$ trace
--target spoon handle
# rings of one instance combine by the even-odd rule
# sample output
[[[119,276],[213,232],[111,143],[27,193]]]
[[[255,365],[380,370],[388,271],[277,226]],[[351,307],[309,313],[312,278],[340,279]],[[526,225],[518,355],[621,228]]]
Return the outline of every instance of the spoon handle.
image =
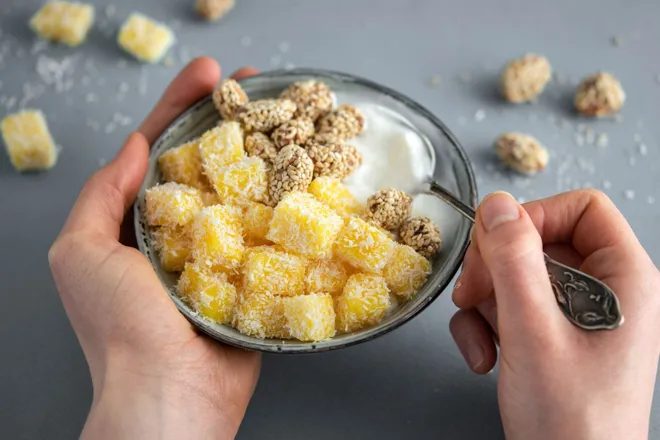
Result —
[[[578,270],[557,262],[544,253],[546,266],[555,297],[560,308],[568,319],[575,325],[586,330],[613,330],[620,326],[624,321],[617,296],[606,284]],[[474,209],[462,201],[435,181],[431,181],[428,192],[444,201],[474,224],[476,214]]]

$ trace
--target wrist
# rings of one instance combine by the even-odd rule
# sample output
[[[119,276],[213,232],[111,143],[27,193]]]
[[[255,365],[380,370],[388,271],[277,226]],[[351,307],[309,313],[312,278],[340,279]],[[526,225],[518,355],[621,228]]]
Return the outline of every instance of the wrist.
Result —
[[[218,390],[200,389],[199,384],[201,377],[196,378],[195,384],[173,371],[166,375],[151,371],[136,369],[115,368],[107,368],[101,385],[95,385],[93,404],[81,438],[106,439],[133,438],[175,439],[202,438],[234,439],[246,408],[238,408],[231,400],[230,396],[221,396]]]

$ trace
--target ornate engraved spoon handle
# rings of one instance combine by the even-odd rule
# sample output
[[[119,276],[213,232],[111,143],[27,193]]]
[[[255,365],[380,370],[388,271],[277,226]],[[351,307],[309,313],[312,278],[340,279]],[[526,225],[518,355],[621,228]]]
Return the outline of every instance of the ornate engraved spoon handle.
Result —
[[[602,282],[578,270],[562,264],[552,259],[546,254],[544,254],[547,269],[554,294],[559,306],[567,318],[575,325],[586,330],[613,330],[620,326],[624,321],[617,296],[609,287]],[[463,202],[436,182],[432,180],[428,192],[436,196],[451,206],[470,221],[475,222],[475,210]]]

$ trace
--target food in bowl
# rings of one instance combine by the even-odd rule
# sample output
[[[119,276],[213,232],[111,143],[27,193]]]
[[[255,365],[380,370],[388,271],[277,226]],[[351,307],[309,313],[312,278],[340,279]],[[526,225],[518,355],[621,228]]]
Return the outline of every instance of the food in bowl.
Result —
[[[159,164],[164,183],[146,189],[146,219],[152,231],[163,269],[181,273],[176,287],[180,298],[207,320],[232,327],[245,335],[259,338],[325,341],[339,333],[354,332],[377,324],[389,313],[421,289],[431,271],[431,262],[411,247],[399,241],[399,229],[414,212],[414,198],[399,188],[383,187],[383,181],[401,184],[409,191],[429,176],[433,166],[428,158],[421,160],[422,141],[411,138],[402,124],[384,122],[390,115],[371,104],[335,104],[336,99],[325,84],[313,80],[291,84],[278,99],[247,101],[238,83],[228,81],[219,87],[213,101],[221,114],[231,117],[197,138],[160,155]],[[384,179],[385,163],[395,164],[400,170]]]

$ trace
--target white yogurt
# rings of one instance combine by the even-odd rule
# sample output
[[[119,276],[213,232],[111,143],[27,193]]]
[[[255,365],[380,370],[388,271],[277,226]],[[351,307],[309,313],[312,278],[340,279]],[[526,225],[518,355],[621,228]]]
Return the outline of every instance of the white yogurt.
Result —
[[[363,164],[344,181],[351,192],[361,203],[365,204],[369,196],[381,189],[394,188],[413,195],[420,192],[433,174],[434,160],[424,139],[412,129],[410,123],[399,115],[386,108],[368,103],[358,103],[353,105],[365,115],[366,126],[362,134],[350,140],[351,145],[355,146],[363,156]],[[444,209],[443,202],[430,195],[414,195],[413,212],[413,216],[426,216],[441,226]]]

